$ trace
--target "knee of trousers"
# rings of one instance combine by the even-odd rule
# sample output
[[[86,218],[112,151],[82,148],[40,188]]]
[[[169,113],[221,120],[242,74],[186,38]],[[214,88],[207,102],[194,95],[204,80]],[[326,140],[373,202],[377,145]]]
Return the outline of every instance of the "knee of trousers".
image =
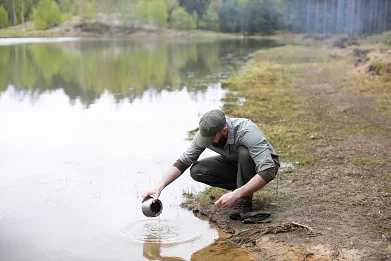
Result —
[[[190,174],[192,178],[196,181],[200,181],[201,179],[201,167],[200,169],[199,164],[196,163],[192,165],[190,169]]]
[[[245,162],[249,160],[253,161],[252,160],[252,159],[249,152],[248,148],[244,146],[239,146],[238,151],[238,161],[241,162]]]

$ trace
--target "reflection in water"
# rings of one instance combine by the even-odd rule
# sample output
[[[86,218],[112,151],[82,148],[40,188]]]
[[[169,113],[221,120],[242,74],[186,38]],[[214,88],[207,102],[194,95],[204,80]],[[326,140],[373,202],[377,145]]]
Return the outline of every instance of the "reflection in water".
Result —
[[[152,242],[149,242],[148,239],[144,242],[143,247],[143,256],[149,260],[153,260],[170,261],[184,261],[185,259],[178,257],[161,256],[161,246],[160,242],[156,243],[157,238],[154,238]]]
[[[181,245],[189,243],[195,243],[201,239],[205,228],[200,228],[189,226],[170,219],[166,220],[162,220],[153,218],[149,218],[146,220],[140,220],[134,222],[120,231],[126,241],[137,244],[141,243],[145,244],[145,242],[151,243],[155,243],[165,247],[172,247]]]
[[[206,42],[170,42],[159,39],[144,41],[128,39],[116,40],[85,40],[53,44],[23,44],[11,46],[0,46],[0,94],[5,91],[12,84],[21,95],[29,95],[35,98],[41,94],[62,89],[73,104],[77,98],[86,106],[94,103],[106,91],[112,95],[117,102],[127,99],[132,102],[136,98],[142,96],[147,89],[154,89],[157,94],[164,90],[180,90],[186,87],[189,92],[204,91],[211,82],[215,82],[211,77],[220,80],[227,77],[247,60],[249,56],[243,55],[250,53],[253,48],[265,48],[276,44],[271,41],[237,40]]]
[[[187,147],[188,142],[182,139],[198,119],[200,113],[220,106],[220,100],[225,91],[220,88],[220,81],[243,66],[250,53],[269,44],[264,42],[239,40],[206,42],[165,42],[161,40],[96,40],[84,39],[72,42],[19,44],[10,46],[2,45],[0,41],[0,260],[78,260],[108,260],[123,261],[176,256],[189,260],[193,253],[213,241],[217,235],[205,222],[197,219],[189,212],[180,208],[181,193],[196,186],[189,175],[185,175],[162,195],[165,210],[160,219],[146,220],[141,210],[139,192],[151,187],[151,181],[158,179],[177,157],[178,152]]]

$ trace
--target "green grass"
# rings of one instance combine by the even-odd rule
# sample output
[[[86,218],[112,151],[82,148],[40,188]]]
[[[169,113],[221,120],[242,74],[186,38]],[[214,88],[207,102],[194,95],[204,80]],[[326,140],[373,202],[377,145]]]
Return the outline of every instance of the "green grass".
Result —
[[[245,73],[234,77],[224,82],[224,86],[233,91],[223,99],[224,104],[223,109],[227,114],[236,116],[249,118],[258,124],[276,150],[277,150],[282,160],[289,159],[304,165],[313,164],[315,160],[309,140],[311,134],[317,132],[321,132],[325,124],[309,120],[314,118],[310,103],[307,97],[298,94],[294,88],[295,78],[300,76],[305,68],[315,62],[320,62],[325,61],[325,55],[323,51],[313,52],[309,52],[308,47],[296,46],[286,46],[269,49],[260,52],[255,55],[255,62],[251,69]],[[239,106],[234,103],[237,102],[236,96],[245,98],[245,103]]]
[[[195,193],[187,191],[183,191],[182,195],[185,199],[183,203],[181,204],[186,205],[193,205],[191,204],[199,205],[203,207],[204,207],[208,205],[214,204],[214,202],[218,200],[223,194],[227,192],[228,191],[220,188],[212,187],[210,187],[199,193]]]

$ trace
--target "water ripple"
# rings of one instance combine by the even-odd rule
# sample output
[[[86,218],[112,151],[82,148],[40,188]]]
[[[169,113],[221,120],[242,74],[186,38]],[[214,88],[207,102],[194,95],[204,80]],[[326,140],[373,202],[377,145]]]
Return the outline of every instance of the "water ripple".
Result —
[[[170,220],[149,219],[147,220],[143,220],[137,221],[124,228],[120,230],[122,238],[127,241],[135,244],[152,243],[158,243],[162,246],[168,247],[175,246],[188,243],[194,243],[198,241],[202,238],[203,233],[203,229],[197,229],[197,227],[186,226],[186,224],[180,224],[176,221]]]

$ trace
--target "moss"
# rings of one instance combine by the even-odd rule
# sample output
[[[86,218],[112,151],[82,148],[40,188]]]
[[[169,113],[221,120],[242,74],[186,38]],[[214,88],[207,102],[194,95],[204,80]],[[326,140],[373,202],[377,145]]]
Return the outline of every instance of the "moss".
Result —
[[[388,63],[386,63],[375,60],[375,61],[372,62],[368,69],[368,72],[374,74],[374,75],[378,75],[391,74],[391,65]]]
[[[223,100],[223,102],[230,101],[224,104],[223,109],[227,114],[250,119],[259,125],[283,160],[290,159],[303,165],[312,164],[316,161],[309,138],[311,133],[323,131],[324,123],[311,120],[314,116],[311,102],[308,97],[298,94],[295,89],[296,78],[300,78],[308,66],[315,62],[326,62],[325,50],[316,48],[310,52],[308,47],[290,45],[261,51],[255,54],[255,63],[247,72],[225,81],[224,85],[232,91]],[[235,95],[246,99],[242,105],[236,105]]]
[[[362,75],[353,74],[354,66],[354,52],[352,48],[340,49],[334,49],[342,59],[330,59],[330,48],[326,45],[307,46],[291,45],[259,51],[254,56],[254,62],[248,71],[224,81],[224,88],[228,89],[227,95],[223,99],[223,111],[231,116],[249,118],[259,126],[280,156],[282,162],[292,161],[296,166],[331,164],[335,161],[339,164],[347,163],[359,166],[379,166],[390,160],[383,153],[374,157],[364,151],[342,147],[345,137],[349,138],[358,131],[364,135],[379,134],[386,137],[389,128],[364,119],[379,119],[384,116],[391,116],[391,98],[391,79],[388,75],[372,78]],[[254,200],[255,208],[269,204],[274,201],[276,195],[271,184],[254,194]],[[363,200],[347,197],[343,199],[339,195],[328,195],[325,201],[347,207],[360,206],[366,204]],[[343,157],[329,153],[322,154],[322,148],[343,151]],[[357,113],[357,108],[362,108],[358,105],[350,102],[362,101],[364,95],[365,104],[363,104],[364,114]],[[203,197],[199,195],[199,199],[204,205],[213,203],[207,196]],[[386,181],[391,178],[391,173],[385,176]],[[290,182],[299,181],[294,176]]]
[[[384,233],[384,232],[387,233],[391,234],[391,225],[387,224],[375,224],[375,228],[378,230],[379,230]]]
[[[212,204],[222,196],[223,194],[227,192],[228,191],[220,188],[212,187],[210,187],[199,193],[186,192],[185,190],[182,195],[185,199],[182,204],[183,205],[199,205],[202,207]]]
[[[378,165],[384,163],[382,162],[387,162],[387,158],[380,156],[375,157],[371,156],[352,155],[349,155],[345,158],[345,162],[348,163],[358,165]]]

